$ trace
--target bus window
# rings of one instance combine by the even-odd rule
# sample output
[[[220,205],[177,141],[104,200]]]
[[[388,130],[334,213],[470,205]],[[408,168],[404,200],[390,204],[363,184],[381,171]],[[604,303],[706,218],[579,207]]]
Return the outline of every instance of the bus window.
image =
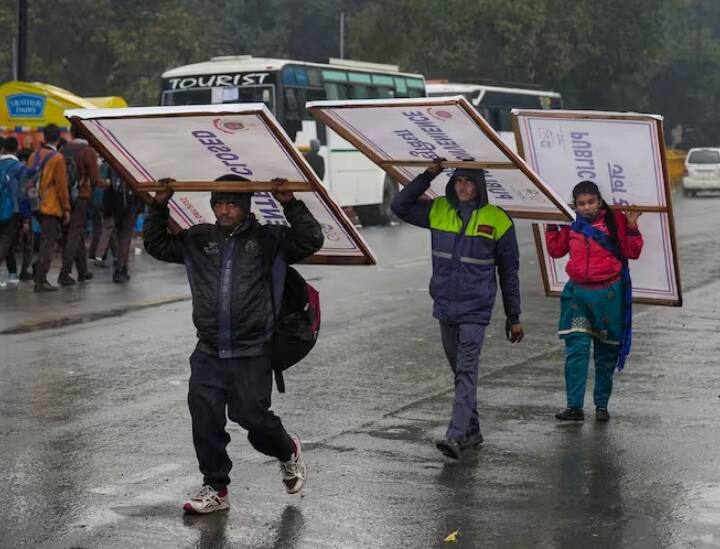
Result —
[[[396,93],[396,97],[408,97],[407,89],[407,85],[405,79],[401,78],[394,78]]]
[[[178,91],[165,91],[163,94],[163,105],[174,106],[183,106],[199,104],[211,104],[211,89],[207,88],[203,89],[194,89]]]
[[[509,109],[504,109],[500,111],[500,124],[499,131],[504,132],[513,132],[511,112]]]
[[[163,92],[162,104],[168,106],[180,106],[214,104],[233,103],[264,103],[271,111],[275,113],[274,86],[246,86],[244,87],[225,87],[201,88],[167,91]]]
[[[388,87],[379,87],[375,89],[377,93],[376,93],[375,97],[380,99],[391,98],[395,98],[395,89]]]
[[[314,89],[310,88],[305,91],[305,101],[304,105],[308,102],[326,99],[326,94],[325,90],[321,89]],[[303,119],[308,120],[313,120],[315,119],[310,113],[307,109],[303,109]]]
[[[288,66],[283,69],[283,84],[287,86],[300,86],[304,87],[309,85],[309,80],[308,71],[303,67],[296,67]]]
[[[348,82],[348,76],[346,72],[340,71],[334,71],[326,70],[322,71],[322,75],[325,82]]]
[[[476,109],[480,114],[486,121],[490,121],[491,119],[490,112],[488,108],[484,107],[476,107]]]
[[[348,73],[348,78],[351,83],[369,85],[371,84],[371,76],[368,74],[354,73],[350,72],[352,73]]]
[[[318,100],[322,100],[326,98],[326,94],[323,89],[319,89],[292,87],[286,87],[284,92],[285,94],[285,117],[290,119],[315,120],[305,108],[307,102]]]
[[[312,87],[322,87],[322,81],[321,74],[319,69],[314,69],[310,68],[307,70],[308,78],[308,85]]]
[[[350,99],[366,99],[371,98],[370,90],[370,86],[354,84],[350,86]]]
[[[493,108],[488,109],[489,113],[489,118],[487,119],[490,124],[495,131],[500,131],[501,125],[501,113],[500,109]]]
[[[393,88],[394,87],[393,78],[389,76],[379,75],[372,75],[372,83],[377,86],[381,86]]]
[[[326,82],[325,85],[326,96],[328,100],[342,100],[349,99],[350,97],[349,89],[347,84],[343,84]]]
[[[285,99],[284,103],[285,109],[285,120],[301,120],[301,113],[300,104],[304,105],[304,101],[297,96],[302,95],[301,90],[294,88],[285,88]]]
[[[418,79],[412,79],[408,78],[406,80],[408,91],[408,97],[425,97],[425,89],[423,81]]]

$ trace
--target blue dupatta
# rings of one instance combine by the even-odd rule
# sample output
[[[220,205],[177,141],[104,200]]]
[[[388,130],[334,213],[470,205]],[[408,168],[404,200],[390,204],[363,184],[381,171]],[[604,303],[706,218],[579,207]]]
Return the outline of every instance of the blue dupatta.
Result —
[[[602,247],[612,253],[622,264],[621,276],[623,291],[622,295],[624,308],[622,337],[621,335],[620,346],[616,367],[618,371],[622,371],[631,349],[632,337],[632,285],[629,267],[628,260],[622,253],[618,245],[611,241],[609,235],[594,227],[587,220],[578,214],[575,221],[570,225],[572,230],[585,236],[595,241]]]

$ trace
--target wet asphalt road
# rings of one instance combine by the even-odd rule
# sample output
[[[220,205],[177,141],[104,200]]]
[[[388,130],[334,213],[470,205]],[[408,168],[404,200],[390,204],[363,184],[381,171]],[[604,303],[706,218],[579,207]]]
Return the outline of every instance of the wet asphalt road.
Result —
[[[64,318],[90,321],[54,329],[0,335],[0,486],[3,496],[0,547],[122,548],[227,547],[275,548],[576,547],[720,547],[720,367],[720,244],[717,240],[719,198],[687,199],[675,195],[685,308],[637,307],[634,348],[627,370],[616,378],[610,424],[557,424],[552,415],[563,406],[562,348],[554,333],[559,301],[544,297],[528,224],[520,222],[525,339],[519,347],[504,342],[502,312],[497,310],[483,353],[479,396],[481,425],[487,442],[459,463],[449,463],[437,453],[432,442],[443,433],[451,402],[451,381],[427,294],[429,237],[424,231],[402,226],[362,230],[379,258],[379,267],[303,267],[322,294],[323,316],[321,339],[307,361],[287,373],[288,394],[274,397],[274,408],[288,428],[302,434],[311,475],[302,496],[285,495],[276,464],[253,451],[239,426],[229,425],[233,462],[230,512],[207,517],[184,517],[179,506],[199,481],[186,406],[187,359],[195,343],[183,270],[137,255],[131,286],[113,286],[106,271],[85,288],[65,290],[42,301],[26,288],[0,290],[0,332]],[[444,537],[458,529],[457,543],[444,544]],[[182,301],[153,306],[166,298]]]

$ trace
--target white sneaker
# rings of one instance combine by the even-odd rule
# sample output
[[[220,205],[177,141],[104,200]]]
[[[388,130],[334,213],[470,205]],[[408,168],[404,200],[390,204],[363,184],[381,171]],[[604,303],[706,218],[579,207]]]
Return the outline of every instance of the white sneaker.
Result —
[[[187,501],[183,504],[183,510],[189,514],[205,514],[223,510],[229,509],[229,498],[227,488],[220,492],[208,485],[203,485],[201,489]]]
[[[280,467],[286,491],[290,494],[297,494],[303,487],[307,477],[307,468],[302,455],[302,451],[301,442],[297,434],[292,434],[291,436],[294,446],[294,451],[289,461],[280,463]]]
[[[20,282],[16,274],[10,274],[7,282],[10,284],[16,285]]]

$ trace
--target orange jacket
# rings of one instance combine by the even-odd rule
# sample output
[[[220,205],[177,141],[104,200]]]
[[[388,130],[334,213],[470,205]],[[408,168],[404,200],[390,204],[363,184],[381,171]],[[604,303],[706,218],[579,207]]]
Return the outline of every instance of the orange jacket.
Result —
[[[102,187],[104,184],[99,174],[98,159],[97,152],[83,140],[75,140],[64,145],[62,149],[62,154],[67,157],[71,157],[75,160],[79,185],[78,192],[78,198],[90,199],[94,187]]]
[[[42,171],[38,192],[40,200],[39,213],[57,217],[62,217],[65,212],[70,212],[71,208],[65,160],[62,154],[44,146],[28,158],[28,166],[32,166],[35,160],[36,155],[40,155],[41,163],[50,153],[55,155],[47,161]]]

